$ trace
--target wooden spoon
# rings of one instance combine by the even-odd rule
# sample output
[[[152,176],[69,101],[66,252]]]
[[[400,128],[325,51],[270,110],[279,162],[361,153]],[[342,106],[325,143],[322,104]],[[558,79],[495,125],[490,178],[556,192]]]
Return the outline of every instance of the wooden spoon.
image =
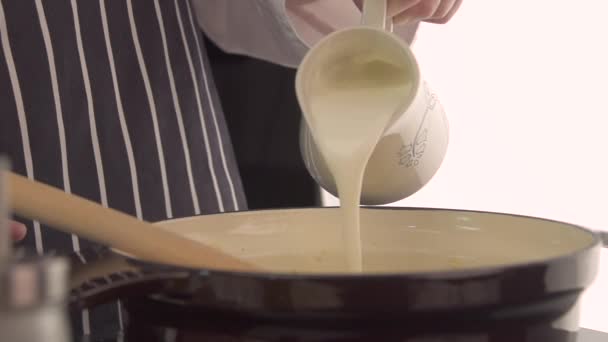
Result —
[[[118,211],[106,208],[96,203],[26,178],[8,171],[5,177],[8,181],[10,205],[16,214],[39,221],[68,233],[74,234],[109,246],[137,258],[147,261],[186,267],[196,268],[250,271],[256,269],[253,265],[205,244],[188,239]]]

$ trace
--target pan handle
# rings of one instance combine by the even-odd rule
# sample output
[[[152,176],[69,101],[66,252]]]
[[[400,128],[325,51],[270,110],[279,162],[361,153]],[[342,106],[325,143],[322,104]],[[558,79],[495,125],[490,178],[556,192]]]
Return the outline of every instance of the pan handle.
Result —
[[[140,263],[123,256],[117,254],[106,248],[96,248],[73,253],[71,258],[72,264],[72,271],[70,281],[70,307],[78,309],[88,308],[122,299],[140,296],[147,296],[161,292],[166,289],[168,285],[176,280],[182,280],[189,277],[189,272],[175,269],[156,267],[148,265],[145,267]]]
[[[604,231],[595,231],[595,232],[599,237],[601,241],[604,248],[608,248],[608,232]]]

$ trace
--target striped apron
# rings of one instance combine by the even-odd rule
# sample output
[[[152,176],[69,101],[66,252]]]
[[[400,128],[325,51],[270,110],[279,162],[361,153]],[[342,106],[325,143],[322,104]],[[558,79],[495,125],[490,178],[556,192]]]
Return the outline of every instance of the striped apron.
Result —
[[[149,221],[227,211],[243,210],[246,206],[226,126],[208,65],[203,37],[196,23],[189,0],[0,0],[0,154],[8,155],[16,172]],[[23,243],[39,252],[76,252],[93,244],[89,241],[65,234],[39,223],[16,218],[28,225],[28,235]],[[122,320],[119,302],[76,314],[72,323],[77,334],[110,334],[120,331]]]

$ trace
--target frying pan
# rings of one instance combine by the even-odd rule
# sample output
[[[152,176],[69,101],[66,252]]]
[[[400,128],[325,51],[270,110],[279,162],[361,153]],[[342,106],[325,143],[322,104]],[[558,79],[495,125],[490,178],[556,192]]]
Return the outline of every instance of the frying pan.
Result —
[[[327,208],[255,211],[210,215],[159,222],[158,226],[188,238],[199,240],[257,266],[266,271],[227,271],[215,269],[199,269],[149,262],[106,249],[75,255],[72,300],[73,307],[88,307],[119,298],[132,302],[154,303],[167,311],[210,313],[215,317],[226,316],[280,322],[329,322],[348,325],[355,321],[428,320],[435,322],[475,322],[565,315],[576,307],[580,293],[590,284],[596,275],[601,245],[598,235],[575,225],[537,218],[505,214],[459,210],[382,207],[361,209],[364,274],[350,274],[342,271],[346,262],[336,248],[341,240],[340,226],[341,214],[338,208]],[[576,313],[567,323],[578,327]]]
[[[143,303],[152,303],[165,312],[187,312],[212,313],[214,317],[234,317],[279,322],[311,322],[352,325],[352,321],[373,322],[383,321],[417,323],[419,327],[436,327],[438,320],[452,326],[465,327],[543,318],[552,326],[576,329],[578,325],[577,303],[580,293],[591,283],[597,271],[600,243],[598,235],[574,225],[524,216],[457,210],[398,208],[365,208],[361,210],[364,272],[359,274],[345,272],[347,264],[342,246],[341,213],[338,208],[255,211],[208,215],[164,222],[151,226],[119,213],[109,213],[93,203],[84,203],[56,190],[45,188],[13,175],[11,179],[14,207],[27,216],[48,220],[76,232],[82,232],[125,247],[129,254],[119,250],[100,250],[94,258],[78,252],[72,280],[72,303],[74,307],[89,307],[115,299],[125,299],[131,309]],[[107,222],[123,222],[126,227],[132,222],[147,239],[140,244],[134,235],[115,236],[121,231]],[[80,206],[75,215],[61,206],[62,201]],[[154,253],[155,241],[163,252],[162,259]],[[188,254],[182,253],[181,246],[188,246]]]

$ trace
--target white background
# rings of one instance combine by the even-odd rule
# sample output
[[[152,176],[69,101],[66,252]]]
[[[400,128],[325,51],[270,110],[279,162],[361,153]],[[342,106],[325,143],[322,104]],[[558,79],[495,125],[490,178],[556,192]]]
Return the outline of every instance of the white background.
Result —
[[[440,171],[430,183],[418,193],[395,204],[402,206],[462,208],[516,213],[544,217],[576,223],[590,228],[608,230],[608,19],[608,2],[604,0],[508,0],[465,0],[459,13],[449,24],[443,26],[423,25],[414,47],[424,77],[438,94],[447,112],[452,127],[449,151]],[[605,250],[601,275],[584,297],[581,326],[608,332],[608,250]],[[335,199],[329,198],[327,204],[336,205]]]

